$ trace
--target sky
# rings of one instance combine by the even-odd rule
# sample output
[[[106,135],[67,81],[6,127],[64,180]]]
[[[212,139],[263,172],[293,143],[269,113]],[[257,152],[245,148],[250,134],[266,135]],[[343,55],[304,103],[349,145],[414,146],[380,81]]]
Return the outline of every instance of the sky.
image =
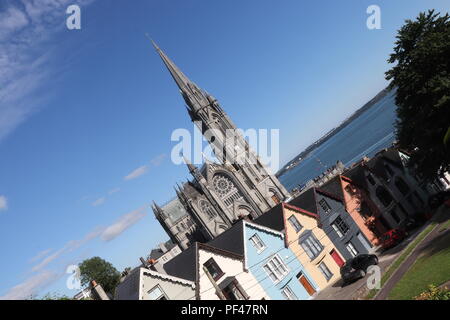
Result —
[[[1,0],[0,5],[0,247],[2,252],[0,268],[0,299],[18,299],[55,292],[72,296],[78,292],[69,286],[67,268],[93,256],[99,256],[111,262],[118,270],[139,265],[139,257],[147,255],[158,243],[168,239],[148,206],[154,200],[162,205],[174,196],[173,186],[189,177],[186,166],[173,164],[170,155],[175,143],[170,139],[173,131],[179,128],[193,129],[177,88],[144,34],[148,33],[189,78],[217,98],[239,128],[280,129],[280,161],[284,164],[368,101],[387,85],[384,74],[389,67],[387,59],[394,45],[396,30],[408,19],[415,18],[420,11],[432,8],[448,13],[450,5],[447,0],[407,1],[354,0],[336,1],[281,1],[133,0]],[[70,30],[66,27],[67,7],[77,3],[81,9],[81,30]],[[381,8],[381,30],[368,30],[366,23],[368,6],[374,4]]]

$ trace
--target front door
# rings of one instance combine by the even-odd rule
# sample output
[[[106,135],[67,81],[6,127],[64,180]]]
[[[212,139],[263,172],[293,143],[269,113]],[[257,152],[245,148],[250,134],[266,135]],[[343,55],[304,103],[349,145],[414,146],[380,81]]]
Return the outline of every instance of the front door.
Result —
[[[308,293],[311,296],[315,294],[316,292],[316,291],[307,278],[300,272],[297,276],[297,277],[299,281]]]
[[[342,267],[344,265],[344,261],[343,260],[337,252],[337,251],[333,249],[330,253],[330,254],[339,267]]]

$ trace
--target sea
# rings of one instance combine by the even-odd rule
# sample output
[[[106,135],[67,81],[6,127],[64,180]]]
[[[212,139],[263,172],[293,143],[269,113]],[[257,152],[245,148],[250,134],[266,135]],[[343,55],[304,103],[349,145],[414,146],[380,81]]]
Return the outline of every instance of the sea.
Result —
[[[394,126],[396,119],[395,91],[391,91],[363,113],[349,123],[343,129],[313,151],[296,166],[284,173],[279,179],[284,186],[289,190],[304,185],[307,181],[316,177],[340,161],[347,167],[358,161],[365,156],[371,157],[380,150],[391,146],[395,139],[395,130]]]

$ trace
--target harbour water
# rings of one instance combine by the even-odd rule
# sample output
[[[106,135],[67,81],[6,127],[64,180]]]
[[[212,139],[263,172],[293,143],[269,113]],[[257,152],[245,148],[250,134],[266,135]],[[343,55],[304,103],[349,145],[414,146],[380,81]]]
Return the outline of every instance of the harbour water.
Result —
[[[381,149],[391,146],[395,139],[394,125],[396,118],[395,92],[390,92],[370,108],[360,115],[339,132],[323,144],[314,150],[295,167],[289,170],[279,177],[284,186],[289,190],[304,184],[309,180],[316,177],[329,168],[336,164],[338,160],[342,161],[346,167],[359,160],[364,156],[372,156]]]

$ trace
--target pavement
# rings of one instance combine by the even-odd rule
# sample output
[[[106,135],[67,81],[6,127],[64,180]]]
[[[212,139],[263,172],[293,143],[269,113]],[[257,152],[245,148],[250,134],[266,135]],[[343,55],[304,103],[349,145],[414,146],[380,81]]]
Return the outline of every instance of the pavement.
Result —
[[[354,300],[363,299],[369,291],[366,284],[368,276],[344,286],[341,278],[326,288],[317,293],[313,300]],[[376,298],[378,300],[386,299],[392,289],[401,278],[416,260],[422,247],[433,241],[439,234],[439,225],[425,238],[404,262],[401,266],[391,277],[385,284],[378,294]],[[381,270],[381,276],[386,272],[389,267],[410,243],[429,225],[432,221],[417,229],[398,245],[386,251],[382,251],[381,248],[375,248],[373,253],[377,255],[379,259],[379,266]],[[450,217],[450,208],[441,206],[436,213],[434,217]],[[442,219],[444,222],[438,224],[444,223],[446,219]]]

